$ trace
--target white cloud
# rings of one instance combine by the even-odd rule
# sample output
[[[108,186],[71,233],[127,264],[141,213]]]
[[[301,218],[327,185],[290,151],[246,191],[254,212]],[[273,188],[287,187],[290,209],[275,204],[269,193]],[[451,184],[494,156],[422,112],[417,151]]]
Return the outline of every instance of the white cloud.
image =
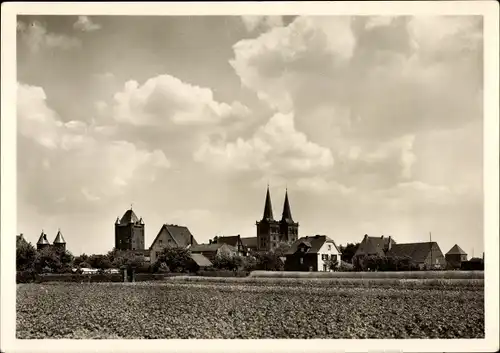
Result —
[[[232,170],[252,170],[257,169],[265,172],[282,173],[289,171],[299,172],[308,172],[312,170],[328,170],[333,166],[334,161],[330,150],[307,140],[306,136],[295,129],[293,114],[286,114],[276,113],[267,124],[259,128],[249,140],[239,138],[234,142],[227,143],[223,141],[216,143],[207,140],[194,155],[195,160],[217,167]]]
[[[62,34],[51,33],[40,23],[36,21],[28,24],[18,21],[17,24],[18,38],[21,43],[25,44],[32,53],[35,53],[45,49],[57,48],[65,50],[68,50],[81,47],[81,42],[78,38],[72,37]]]
[[[311,191],[315,193],[320,195],[324,195],[324,193],[335,192],[344,195],[350,194],[354,192],[354,188],[343,185],[333,180],[325,180],[325,178],[318,176],[306,178],[299,178],[296,182],[296,186],[300,189],[307,191]]]
[[[279,27],[283,26],[283,20],[281,16],[270,16],[256,15],[254,16],[248,15],[244,16],[240,16],[248,32],[252,32],[259,28],[267,29],[275,27]]]
[[[36,170],[37,165],[21,163],[21,173],[24,179],[25,189],[33,193],[34,202],[43,202],[48,207],[51,199],[54,203],[64,197],[66,201],[79,202],[81,196],[88,201],[108,199],[121,195],[129,188],[149,180],[162,170],[170,167],[170,162],[161,150],[147,150],[139,148],[130,142],[121,140],[109,140],[109,134],[101,133],[107,128],[87,124],[81,121],[63,122],[55,111],[48,107],[44,90],[40,87],[31,86],[20,83],[18,87],[17,116],[19,134],[26,139],[21,141],[19,155],[31,153],[34,160],[38,155],[43,161],[42,169],[50,165],[50,174]],[[45,185],[42,189],[34,187],[36,185]],[[55,177],[58,175],[65,176],[62,178]],[[75,189],[75,184],[80,187]],[[38,194],[44,194],[43,198]]]
[[[73,27],[78,30],[86,32],[95,31],[101,29],[101,25],[95,23],[87,16],[78,16],[78,20],[74,23]]]
[[[168,124],[183,125],[215,124],[227,119],[239,119],[249,116],[249,109],[237,101],[230,104],[214,101],[213,92],[208,88],[204,88],[186,83],[170,75],[161,75],[148,80],[142,85],[135,81],[128,81],[123,91],[114,95],[114,116],[117,121],[130,123],[136,125],[164,126]]]

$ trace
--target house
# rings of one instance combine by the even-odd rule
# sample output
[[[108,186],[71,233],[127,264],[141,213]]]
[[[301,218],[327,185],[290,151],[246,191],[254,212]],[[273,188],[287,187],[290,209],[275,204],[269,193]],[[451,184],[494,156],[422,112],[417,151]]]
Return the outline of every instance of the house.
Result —
[[[257,244],[258,238],[256,237],[244,237],[246,238],[241,238],[241,241],[244,246],[247,250],[248,252],[252,252],[257,251]]]
[[[151,263],[155,263],[157,258],[164,248],[168,246],[172,247],[176,247],[189,248],[189,247],[197,244],[197,243],[194,237],[186,226],[182,226],[170,224],[163,224],[158,233],[156,237],[149,248],[150,258]]]
[[[462,262],[467,261],[467,253],[466,253],[456,244],[446,253],[445,257],[448,269],[460,269],[461,267]]]
[[[340,252],[334,241],[327,236],[323,235],[310,236],[300,238],[292,244],[290,248],[286,253],[285,270],[288,271],[329,271],[328,264],[330,260],[340,262]]]
[[[239,234],[234,236],[222,236],[218,237],[218,236],[214,237],[213,241],[209,241],[209,244],[213,243],[222,244],[226,244],[231,246],[237,249],[238,255],[245,256],[247,255],[248,251],[246,247],[243,243]]]
[[[208,259],[213,262],[217,255],[226,255],[233,256],[237,254],[237,248],[231,245],[226,244],[222,243],[212,243],[210,244],[200,244],[189,247],[190,252],[193,254],[200,254],[204,256]]]
[[[444,256],[436,242],[424,242],[422,243],[416,243],[394,244],[391,246],[390,250],[388,250],[386,255],[390,257],[407,257],[411,258],[411,261],[421,269],[444,269],[446,266],[446,261]]]
[[[199,253],[191,253],[191,255],[190,255],[194,262],[198,265],[200,269],[205,269],[212,266],[212,262],[206,257],[203,254]]]
[[[391,236],[387,237],[382,236],[378,237],[371,237],[365,234],[363,239],[359,245],[357,250],[353,256],[352,261],[353,265],[362,266],[362,261],[365,256],[385,256],[386,254],[396,243]]]

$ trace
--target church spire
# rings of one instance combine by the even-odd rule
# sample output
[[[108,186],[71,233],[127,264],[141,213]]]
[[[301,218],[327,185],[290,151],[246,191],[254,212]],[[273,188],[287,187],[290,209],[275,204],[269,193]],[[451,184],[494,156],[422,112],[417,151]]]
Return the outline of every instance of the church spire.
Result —
[[[273,215],[272,207],[269,189],[269,185],[268,184],[267,190],[265,203],[265,207],[263,216],[263,220],[274,220]]]
[[[293,223],[293,221],[290,207],[287,190],[286,188],[285,197],[283,210],[282,217],[282,222],[291,223]]]

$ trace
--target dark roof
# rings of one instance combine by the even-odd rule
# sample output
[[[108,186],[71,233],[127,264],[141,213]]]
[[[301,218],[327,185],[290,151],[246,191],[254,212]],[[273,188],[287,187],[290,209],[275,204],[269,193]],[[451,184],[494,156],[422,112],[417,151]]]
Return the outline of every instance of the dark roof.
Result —
[[[55,244],[66,244],[65,239],[64,239],[62,234],[60,230],[59,230],[54,241],[52,242]]]
[[[283,210],[282,217],[281,221],[283,222],[290,223],[294,223],[292,217],[291,211],[289,203],[288,194],[286,190],[284,204]]]
[[[212,264],[210,260],[203,255],[201,254],[195,253],[191,253],[191,257],[195,262],[198,266],[203,267],[207,267],[212,266]]]
[[[468,255],[456,244],[445,254],[448,255]]]
[[[247,237],[245,238],[241,238],[241,240],[244,246],[248,248],[257,248],[257,237]]]
[[[42,231],[41,235],[40,236],[38,242],[37,240],[37,244],[50,244],[47,238],[47,235]]]
[[[229,246],[231,246],[223,243],[213,243],[211,244],[200,244],[192,245],[189,249],[192,253],[195,252],[215,252],[224,245]]]
[[[194,237],[186,226],[170,225],[166,224],[165,227],[167,230],[175,240],[178,246],[185,247],[189,245],[196,245],[197,243]]]
[[[472,257],[469,261],[470,262],[475,262],[482,263],[483,261],[483,259],[481,258],[476,257]]]
[[[217,237],[216,242],[217,243],[221,243],[231,245],[237,247],[240,237],[240,235],[237,235],[233,236],[225,236]]]
[[[168,224],[164,224],[161,228],[151,245],[150,249],[157,240],[161,233],[164,228],[171,236],[178,247],[186,247],[189,245],[196,245],[197,241],[196,240],[187,227],[183,226]]]
[[[120,225],[127,225],[131,223],[135,223],[139,221],[138,217],[136,215],[132,209],[128,209],[130,210],[127,210],[120,220]]]
[[[274,220],[273,215],[271,200],[270,196],[269,187],[267,189],[265,204],[264,212],[262,220]]]
[[[418,263],[424,262],[428,256],[432,248],[436,248],[436,245],[438,250],[439,248],[436,242],[424,242],[422,243],[416,243],[396,244],[392,245],[391,250],[386,254],[389,256],[394,256],[401,257],[408,256],[414,261]]]
[[[318,253],[318,252],[325,242],[332,242],[337,250],[339,250],[335,243],[332,239],[327,236],[323,235],[317,235],[311,236],[302,237],[293,243],[290,248],[286,253],[286,255],[291,255],[297,252],[297,251],[301,246],[305,246],[309,249],[305,252],[309,254],[314,253]]]
[[[389,241],[393,247],[396,243],[392,237],[383,237],[385,236],[377,237],[372,237],[365,235],[356,252],[354,256],[363,255],[380,255],[380,256],[384,255],[384,251],[388,249]]]

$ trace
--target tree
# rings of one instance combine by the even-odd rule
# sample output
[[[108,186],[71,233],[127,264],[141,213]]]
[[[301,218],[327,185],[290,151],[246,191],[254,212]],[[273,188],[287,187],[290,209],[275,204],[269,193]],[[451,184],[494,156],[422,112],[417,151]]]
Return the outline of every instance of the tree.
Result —
[[[46,272],[52,272],[59,273],[66,272],[70,271],[73,263],[74,257],[69,251],[54,247],[55,246],[49,246],[37,251],[37,255],[35,259],[34,266],[35,270],[39,273]]]
[[[108,269],[113,267],[112,263],[109,259],[107,255],[91,255],[86,262],[90,264],[92,268],[101,269]]]
[[[16,267],[17,271],[33,270],[37,252],[34,246],[23,238],[19,237],[16,243]]]
[[[324,263],[326,264],[328,269],[334,271],[336,271],[339,267],[339,261],[336,259],[329,259]]]
[[[217,254],[213,262],[213,266],[218,269],[235,270],[239,269],[243,264],[243,260],[241,256],[236,255],[232,255],[225,253],[220,253],[222,254]]]
[[[89,256],[84,253],[80,255],[75,257],[74,260],[74,265],[76,266],[80,266],[81,268],[80,264],[83,262],[87,262],[89,258]]]
[[[289,249],[291,248],[291,245],[287,242],[280,242],[277,246],[277,247],[272,250],[278,257],[284,257]]]
[[[257,264],[257,270],[276,271],[284,271],[284,263],[276,253],[272,251],[267,251],[265,252],[260,252],[256,254]]]
[[[349,243],[345,246],[339,245],[339,249],[341,253],[341,259],[342,261],[351,263],[354,255],[358,249],[360,243],[352,244],[354,243]]]
[[[158,268],[164,262],[172,272],[196,272],[199,267],[196,263],[191,257],[188,249],[177,247],[165,247],[161,253],[158,257],[157,262],[154,266],[154,268]]]

